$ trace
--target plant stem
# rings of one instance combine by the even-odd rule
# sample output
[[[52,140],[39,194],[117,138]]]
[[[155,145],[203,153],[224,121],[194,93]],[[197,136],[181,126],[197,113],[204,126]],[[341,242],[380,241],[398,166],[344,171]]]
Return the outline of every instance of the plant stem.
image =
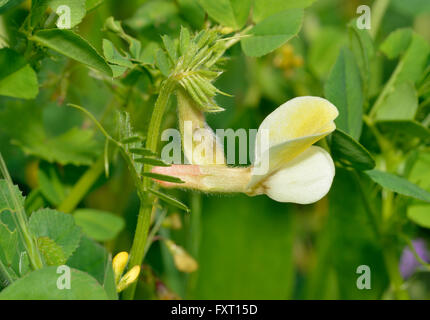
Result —
[[[399,259],[395,249],[391,246],[383,249],[383,254],[385,263],[389,277],[391,285],[392,285],[397,299],[402,300],[409,300],[410,298],[408,293],[406,289],[402,288],[403,284],[403,279],[401,275],[399,270],[398,263]]]
[[[139,195],[141,202],[135,235],[131,249],[128,267],[130,269],[136,265],[141,265],[143,261],[148,233],[151,221],[151,217],[153,198],[148,192],[148,190],[151,184],[151,179],[147,177],[143,178],[142,190],[139,190]],[[147,137],[146,148],[153,152],[157,152],[158,144],[163,116],[168,105],[169,99],[175,88],[176,83],[174,79],[168,78],[163,84],[156,102],[149,125],[147,133]],[[133,283],[124,293],[122,298],[130,300],[133,299],[136,288],[136,283]],[[151,165],[145,165],[143,169],[146,173],[151,169]]]
[[[377,0],[372,7],[372,27],[370,31],[370,33],[373,39],[375,39],[379,30],[381,24],[387,8],[389,4],[390,0]]]
[[[87,193],[90,188],[91,188],[102,173],[104,169],[104,154],[89,168],[74,186],[71,191],[68,195],[59,206],[58,210],[65,213],[69,213],[73,212],[76,207]]]

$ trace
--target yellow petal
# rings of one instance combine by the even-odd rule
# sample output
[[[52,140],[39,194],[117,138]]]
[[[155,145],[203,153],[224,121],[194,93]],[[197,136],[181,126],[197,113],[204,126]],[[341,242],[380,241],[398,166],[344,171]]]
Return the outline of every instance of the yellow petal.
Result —
[[[312,146],[307,150],[291,161],[285,166],[271,176],[262,183],[263,186],[261,192],[266,194],[271,198],[280,202],[289,202],[301,204],[308,204],[316,202],[326,195],[330,189],[335,173],[335,167],[330,154],[320,147]]]
[[[256,139],[255,168],[263,167],[268,169],[263,171],[253,170],[252,178],[248,186],[249,190],[253,190],[257,185],[268,176],[302,153],[312,145],[335,130],[334,120],[338,115],[338,111],[336,107],[327,100],[319,97],[299,97],[290,100],[273,111],[262,123],[259,128]],[[264,134],[268,134],[268,141],[264,141]]]

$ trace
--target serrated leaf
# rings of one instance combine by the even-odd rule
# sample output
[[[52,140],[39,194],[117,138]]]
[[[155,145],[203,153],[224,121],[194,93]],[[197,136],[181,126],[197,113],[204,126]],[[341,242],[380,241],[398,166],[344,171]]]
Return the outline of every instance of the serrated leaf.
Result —
[[[18,253],[18,237],[17,230],[11,231],[5,224],[0,221],[0,259],[6,267],[12,265],[14,258]]]
[[[259,23],[248,32],[250,36],[245,38],[241,41],[243,50],[246,55],[253,57],[260,57],[273,51],[284,44],[299,32],[302,24],[304,13],[302,9],[293,9],[289,10],[283,11],[268,17]]]
[[[174,183],[184,183],[184,181],[183,181],[179,178],[171,176],[160,174],[149,172],[146,172],[142,173],[142,177],[143,176],[158,180],[163,181]]]
[[[167,35],[163,35],[165,36],[162,36],[162,40],[168,54],[173,64],[175,64],[177,60],[178,56],[178,51],[177,46],[173,40]]]
[[[132,62],[126,57],[122,56],[119,52],[114,46],[112,42],[106,39],[103,39],[103,52],[105,57],[108,62],[117,65],[122,66],[128,68],[133,68],[134,66]]]
[[[374,169],[374,170],[364,172],[375,182],[385,188],[389,190],[400,194],[406,196],[414,198],[428,202],[430,202],[430,193],[426,191],[418,186],[410,182],[406,179],[396,175]]]
[[[21,55],[8,48],[2,48],[0,51],[0,65],[2,66],[0,70],[0,95],[26,99],[32,99],[36,97],[39,91],[37,77],[35,72]]]
[[[87,41],[77,34],[70,30],[50,29],[37,31],[30,39],[63,55],[82,63],[103,73],[109,76],[112,76],[112,71],[108,64],[99,54],[94,47],[87,42]]]
[[[91,238],[98,241],[108,241],[114,239],[123,229],[125,225],[124,219],[121,217],[113,214],[109,212],[93,209],[77,209],[73,214],[74,220],[75,218],[76,225],[82,228],[82,232]]]
[[[21,192],[17,186],[13,186],[13,189],[14,195],[11,195],[7,180],[1,179],[0,180],[0,214],[4,211],[16,212],[16,207],[15,209],[16,204],[15,201],[17,201],[18,201],[18,205],[22,206],[23,208],[24,204],[24,198]],[[14,199],[11,197],[15,197],[15,200]]]
[[[49,266],[58,265],[62,265],[66,263],[66,261],[62,247],[53,240],[48,237],[45,236],[37,238],[37,242],[38,248],[42,254],[45,262]]]
[[[361,78],[360,77],[360,73],[354,57],[350,50],[346,48],[343,48],[340,53],[336,63],[331,72],[325,86],[325,97],[339,109],[339,115],[335,121],[337,127],[350,135],[355,139],[359,139],[361,134],[362,126],[363,103],[364,101]]]
[[[250,10],[252,2],[251,0],[199,0],[201,5],[209,15],[213,19],[224,26],[231,27],[237,30],[242,28],[245,24],[249,15]]]
[[[184,204],[178,200],[170,196],[160,192],[153,189],[149,189],[149,191],[158,197],[162,200],[178,208],[187,211],[185,212],[190,212],[189,208]]]
[[[360,143],[347,134],[337,128],[333,133],[331,137],[331,148],[332,154],[334,159],[340,161],[344,165],[348,167],[352,167],[359,170],[369,170],[375,168],[375,162],[368,150],[363,147]]]
[[[64,290],[59,290],[57,283],[59,278],[64,272],[57,273],[57,266],[50,266],[32,272],[26,276],[16,281],[0,292],[0,300],[106,300],[107,296],[102,286],[97,283],[96,279],[84,272],[73,269],[70,270],[71,277],[70,284],[70,289]]]
[[[79,227],[75,223],[73,216],[50,209],[42,209],[32,214],[29,221],[29,228],[36,238],[43,237],[48,237],[54,241],[63,249],[65,259],[68,259],[78,246],[81,236],[81,232]]]
[[[413,205],[408,207],[407,214],[408,218],[419,226],[430,229],[430,205]]]

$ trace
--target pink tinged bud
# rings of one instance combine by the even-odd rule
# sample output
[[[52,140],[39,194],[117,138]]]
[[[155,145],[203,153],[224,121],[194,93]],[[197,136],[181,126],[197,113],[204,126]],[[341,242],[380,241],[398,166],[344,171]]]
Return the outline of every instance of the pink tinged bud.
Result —
[[[232,193],[235,192],[245,192],[251,176],[250,173],[250,168],[232,168],[221,165],[197,166],[199,165],[173,165],[169,167],[153,167],[151,172],[155,173],[177,177],[186,183],[180,184],[154,180],[162,186],[168,188],[180,188],[200,190],[206,192]]]

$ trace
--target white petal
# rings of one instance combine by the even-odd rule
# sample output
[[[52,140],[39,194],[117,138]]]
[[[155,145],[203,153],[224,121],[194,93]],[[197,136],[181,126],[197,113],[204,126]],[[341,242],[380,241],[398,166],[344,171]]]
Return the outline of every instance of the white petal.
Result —
[[[338,115],[338,111],[336,107],[327,100],[319,97],[314,97],[309,96],[295,98],[283,104],[270,114],[262,123],[259,128],[256,139],[255,158],[255,168],[265,168],[254,172],[250,183],[248,187],[250,189],[258,188],[258,184],[271,174],[299,155],[316,142],[335,130],[334,120]],[[264,135],[268,136],[268,141],[264,139]]]
[[[263,182],[263,186],[264,192],[271,198],[280,202],[289,202],[301,204],[308,204],[316,202],[326,195],[330,189],[335,173],[335,169],[333,161],[329,153],[320,147],[312,146],[281,169]]]

